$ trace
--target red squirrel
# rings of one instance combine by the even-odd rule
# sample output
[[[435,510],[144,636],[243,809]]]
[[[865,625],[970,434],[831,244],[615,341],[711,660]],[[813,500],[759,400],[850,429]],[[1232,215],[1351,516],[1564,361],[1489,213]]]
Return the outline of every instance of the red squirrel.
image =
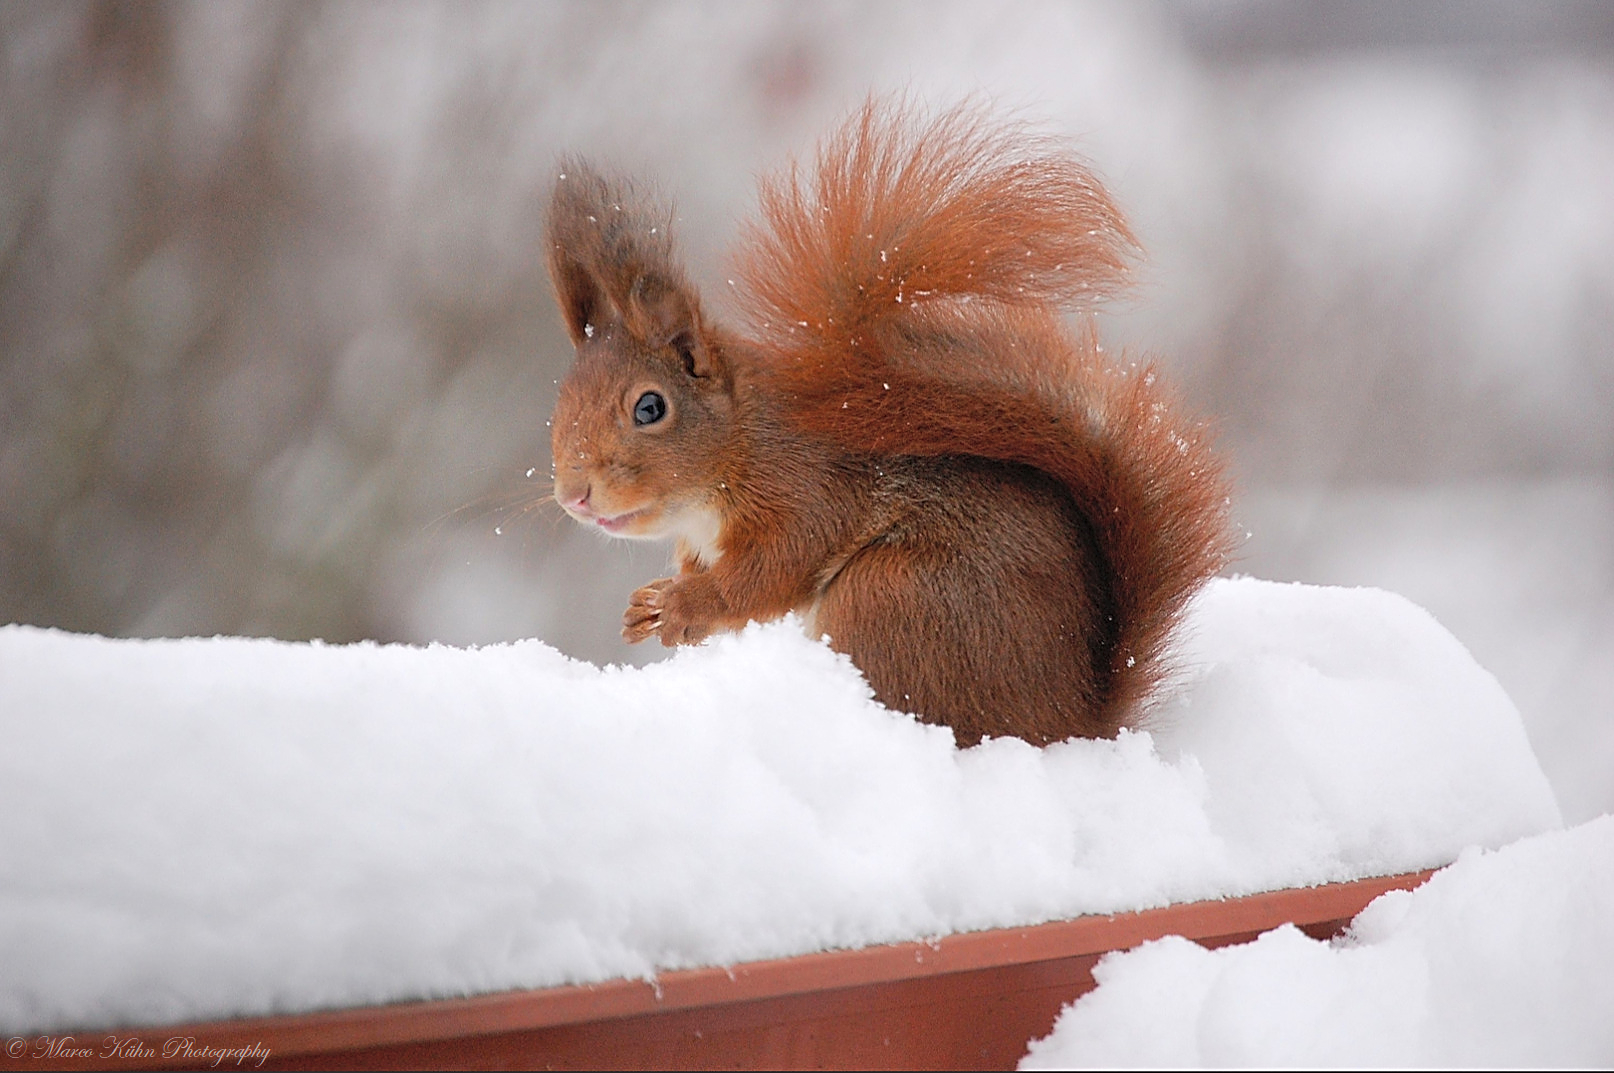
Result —
[[[1134,722],[1163,675],[1163,652],[1189,598],[1227,563],[1231,545],[1224,477],[1202,428],[1182,421],[1150,368],[1108,363],[1096,339],[1091,307],[1125,285],[1137,243],[1104,189],[1082,163],[1056,143],[963,106],[926,120],[903,105],[871,99],[821,145],[815,168],[792,167],[761,185],[760,218],[741,238],[733,284],[740,329],[712,320],[675,256],[667,212],[627,183],[570,160],[556,179],[548,216],[548,266],[576,355],[552,417],[556,501],[576,520],[619,537],[676,539],[677,572],[631,594],[622,636],[675,646],[792,612],[861,670],[881,704],[951,728],[960,747],[1008,734],[1039,745],[1076,736],[1109,737]]]

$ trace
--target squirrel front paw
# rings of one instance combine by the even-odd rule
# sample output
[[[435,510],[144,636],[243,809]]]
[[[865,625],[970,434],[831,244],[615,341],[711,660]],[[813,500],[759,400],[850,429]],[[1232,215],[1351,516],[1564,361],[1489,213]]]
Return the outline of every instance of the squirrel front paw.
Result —
[[[699,609],[702,602],[688,578],[664,578],[651,582],[635,591],[624,614],[622,636],[629,643],[638,643],[655,634],[666,647],[697,643],[713,633],[713,617],[709,614],[702,614]]]
[[[662,624],[661,618],[664,604],[663,591],[675,583],[675,578],[663,578],[651,582],[633,592],[623,618],[622,637],[626,642],[636,644],[659,632]]]

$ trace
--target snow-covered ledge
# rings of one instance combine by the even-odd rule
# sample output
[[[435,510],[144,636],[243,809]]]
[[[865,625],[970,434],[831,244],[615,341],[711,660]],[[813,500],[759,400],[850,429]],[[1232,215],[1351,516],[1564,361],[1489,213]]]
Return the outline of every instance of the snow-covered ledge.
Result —
[[[1143,732],[1036,749],[1009,739],[958,752],[948,732],[878,708],[851,666],[786,623],[752,629],[643,669],[593,668],[535,642],[475,649],[308,645],[237,639],[125,642],[22,627],[0,628],[0,1028],[7,1034],[258,1015],[636,976],[1422,869],[1561,825],[1556,805],[1507,696],[1424,611],[1386,592],[1289,586],[1243,579],[1215,582],[1194,607],[1175,688]]]

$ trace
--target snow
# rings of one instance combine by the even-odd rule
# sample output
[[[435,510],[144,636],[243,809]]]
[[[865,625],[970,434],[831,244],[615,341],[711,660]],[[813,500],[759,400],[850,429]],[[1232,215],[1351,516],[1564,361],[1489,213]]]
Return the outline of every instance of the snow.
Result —
[[[1259,576],[1331,585],[1380,587],[1400,593],[1432,612],[1500,682],[1518,706],[1528,735],[1568,822],[1574,825],[1614,810],[1614,599],[1614,479],[1580,477],[1565,479],[1491,479],[1429,487],[1362,485],[1321,490],[1297,488],[1244,489],[1238,514],[1254,535],[1241,551],[1241,563]]]
[[[1614,816],[1604,816],[1572,829],[1532,836],[1493,853],[1472,848],[1418,890],[1387,893],[1368,905],[1341,940],[1319,943],[1288,924],[1248,944],[1209,951],[1177,936],[1104,957],[1093,972],[1100,986],[1065,1010],[1050,1037],[1033,1043],[1022,1069],[1128,1066],[1607,1067],[1614,1057],[1614,876]]]
[[[785,622],[714,640],[646,668],[593,667],[533,641],[479,648],[296,644],[251,639],[111,640],[18,626],[0,630],[0,1031],[19,1032],[255,1015],[606,979],[1383,874],[1445,864],[1471,846],[1496,847],[1561,825],[1558,809],[1506,693],[1429,614],[1391,593],[1236,580],[1215,581],[1197,603],[1184,636],[1178,679],[1144,731],[1036,749],[1012,739],[957,751],[948,732],[878,707],[851,665]]]

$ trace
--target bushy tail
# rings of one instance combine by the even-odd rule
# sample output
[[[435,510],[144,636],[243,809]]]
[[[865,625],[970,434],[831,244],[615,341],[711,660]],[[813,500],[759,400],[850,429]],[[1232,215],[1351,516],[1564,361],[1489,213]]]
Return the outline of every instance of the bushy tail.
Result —
[[[1232,547],[1223,474],[1203,428],[1183,421],[1150,368],[1107,363],[1090,324],[1073,334],[1057,314],[1111,295],[1124,284],[1134,239],[1108,197],[1079,162],[1017,129],[991,126],[972,111],[956,110],[924,125],[871,101],[823,147],[815,174],[791,173],[764,188],[762,225],[751,236],[740,260],[762,361],[789,404],[787,418],[854,451],[924,456],[971,455],[1033,466],[1061,481],[1088,522],[1100,559],[1091,572],[1102,610],[1082,631],[1096,669],[1094,727],[1110,730],[1130,722],[1166,670],[1161,658],[1191,596],[1227,563]]]
[[[753,333],[784,346],[861,345],[885,322],[904,319],[915,307],[943,299],[972,299],[1045,309],[1078,309],[1110,297],[1125,285],[1135,242],[1121,215],[1088,170],[1060,146],[1019,126],[991,122],[979,109],[963,105],[923,122],[900,103],[871,99],[821,146],[816,169],[805,176],[796,165],[762,185],[759,224],[746,235],[737,265]]]

